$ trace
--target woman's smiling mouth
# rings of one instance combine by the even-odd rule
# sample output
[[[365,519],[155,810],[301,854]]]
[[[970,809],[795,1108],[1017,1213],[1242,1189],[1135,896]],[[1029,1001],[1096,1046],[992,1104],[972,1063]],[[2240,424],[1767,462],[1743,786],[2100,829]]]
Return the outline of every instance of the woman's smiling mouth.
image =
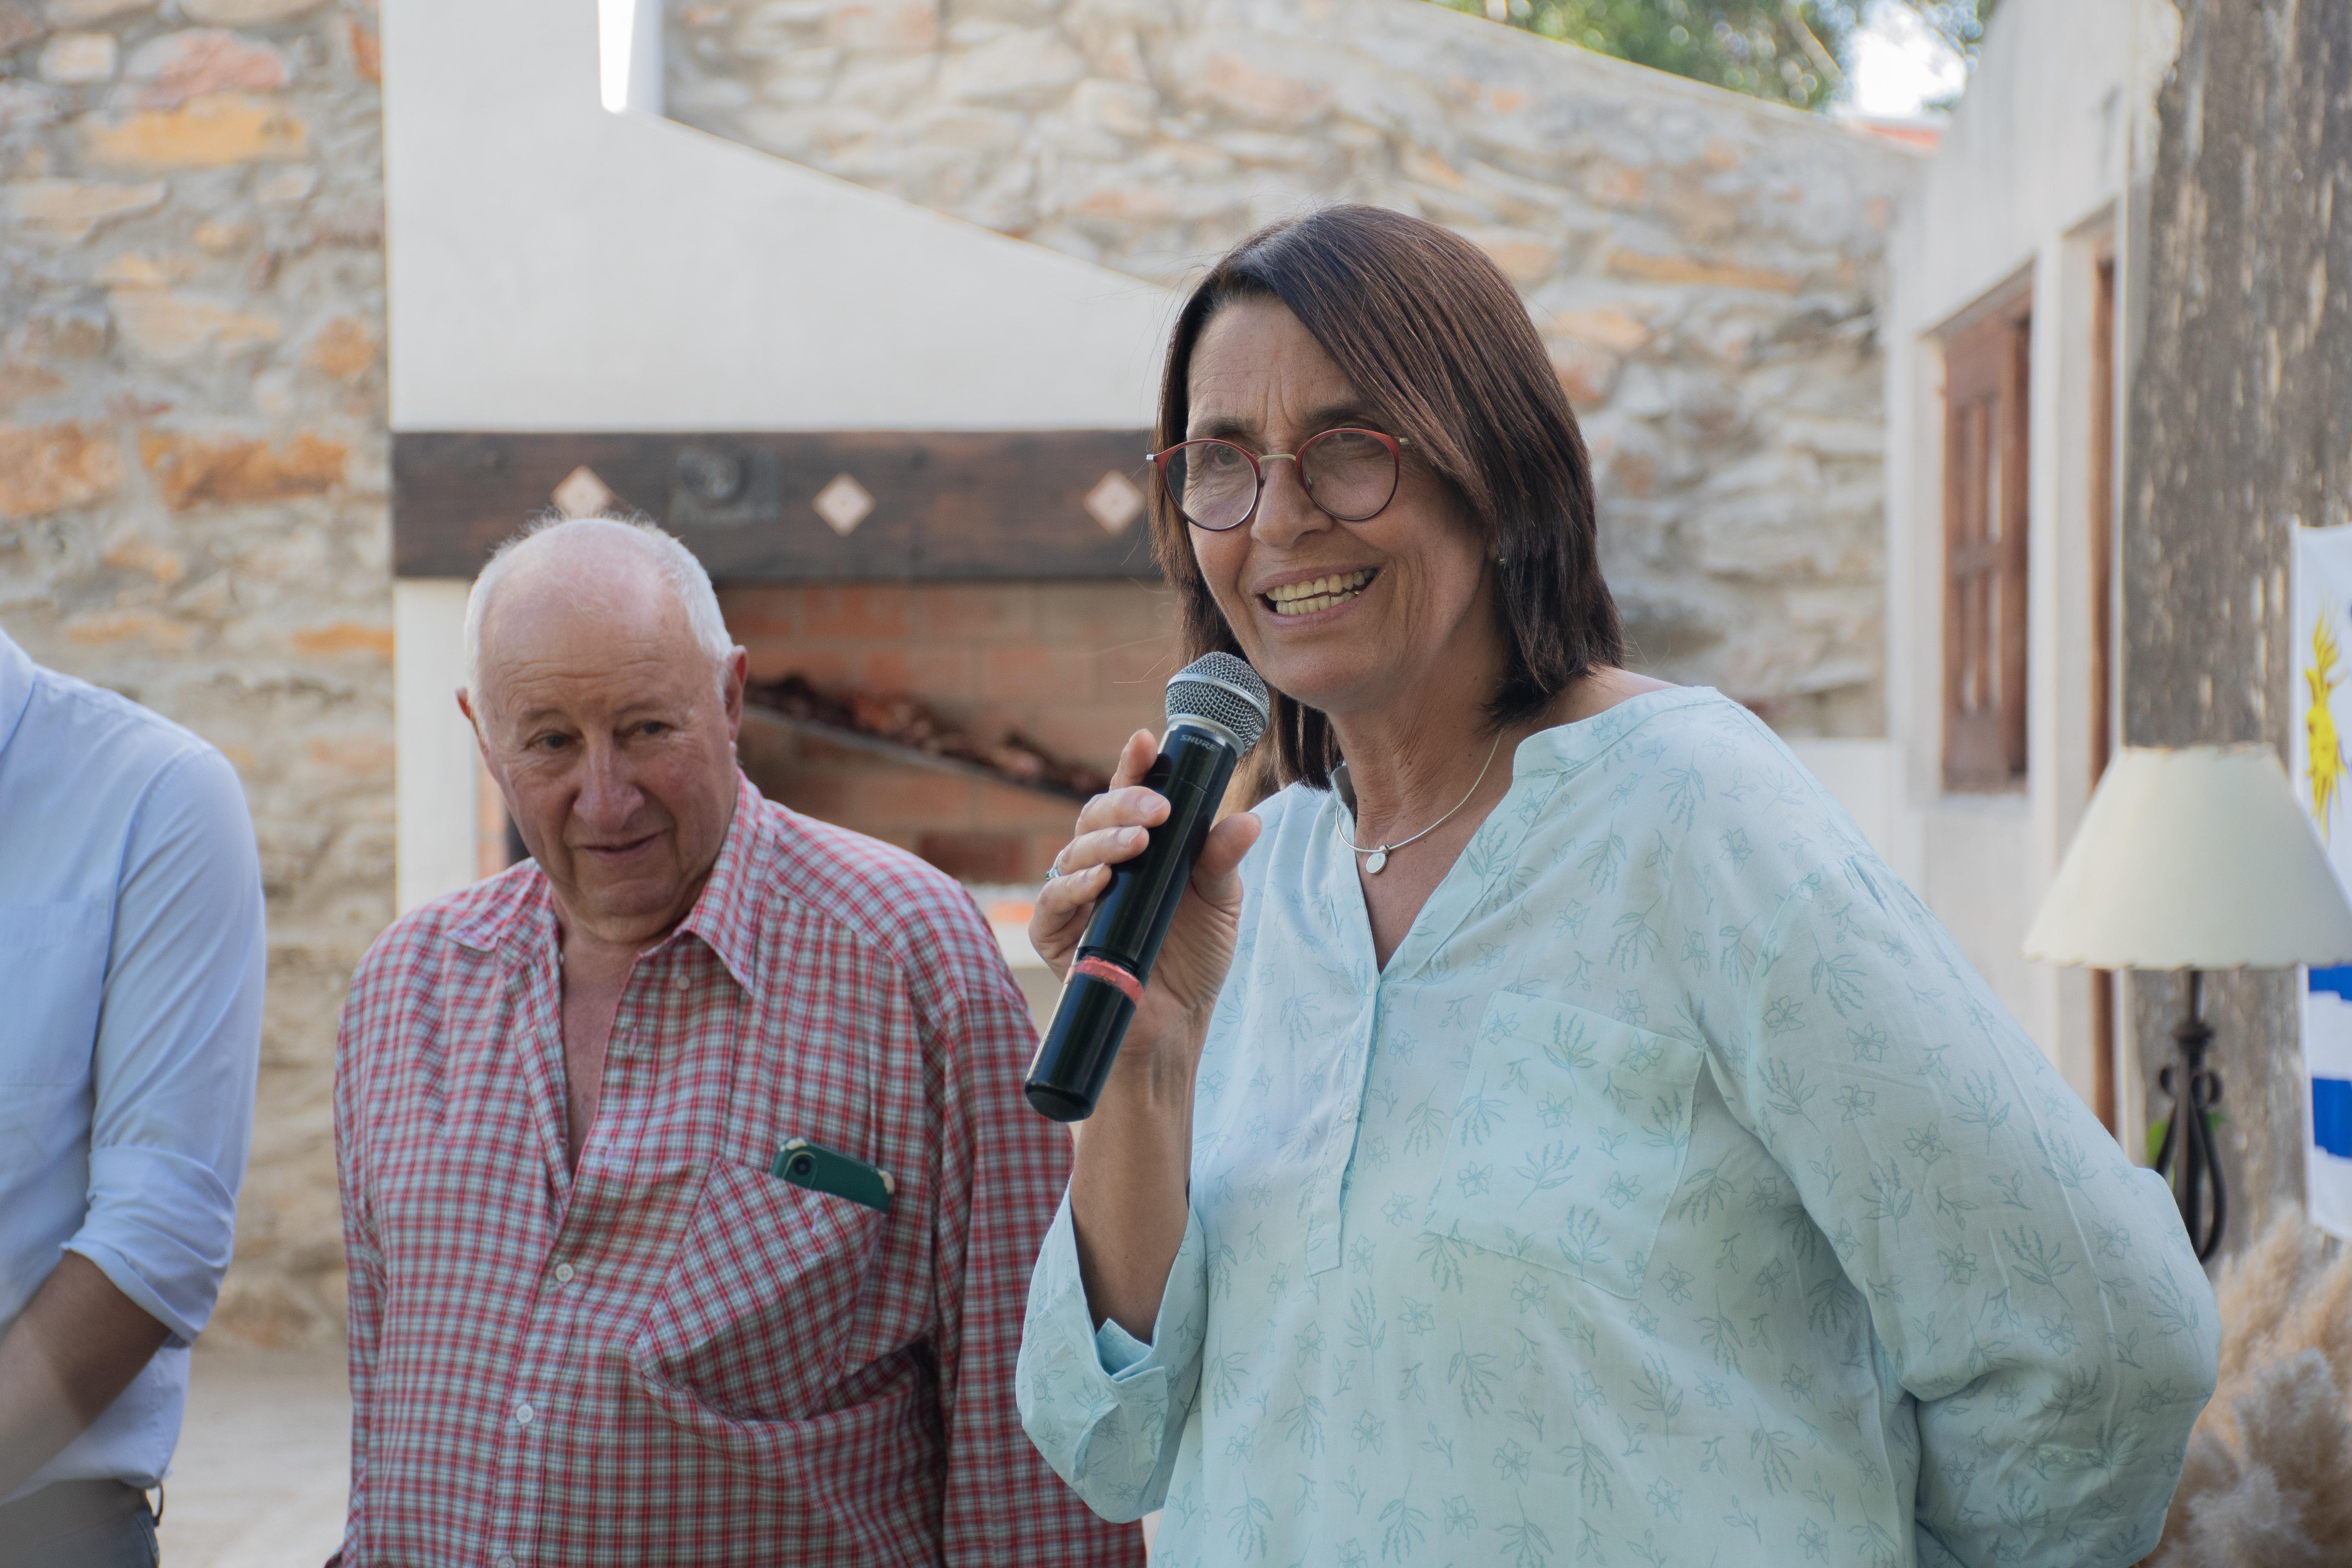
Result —
[[[1359,569],[1275,587],[1259,595],[1278,617],[1296,618],[1337,606],[1361,593],[1377,574],[1377,569]]]

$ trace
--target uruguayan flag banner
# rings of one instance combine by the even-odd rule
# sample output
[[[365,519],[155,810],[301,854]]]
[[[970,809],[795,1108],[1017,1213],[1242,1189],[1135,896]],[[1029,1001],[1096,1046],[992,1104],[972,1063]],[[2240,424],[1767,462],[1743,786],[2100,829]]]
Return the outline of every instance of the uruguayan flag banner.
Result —
[[[2352,679],[2352,528],[2296,531],[2293,606],[2295,719],[2293,729],[2292,773],[2339,877],[2352,889],[2352,695],[2343,689]],[[2305,1203],[2311,1221],[2333,1235],[2352,1238],[2352,967],[2307,971],[2302,1037],[2309,1084]]]

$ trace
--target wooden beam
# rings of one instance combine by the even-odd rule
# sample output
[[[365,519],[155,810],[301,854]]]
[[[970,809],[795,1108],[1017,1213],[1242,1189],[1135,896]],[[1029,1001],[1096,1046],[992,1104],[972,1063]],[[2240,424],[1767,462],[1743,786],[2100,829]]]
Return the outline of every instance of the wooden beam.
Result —
[[[588,469],[621,507],[648,515],[687,542],[716,579],[730,583],[878,580],[930,581],[1154,579],[1147,521],[1137,503],[1150,480],[1147,431],[1090,430],[984,433],[394,433],[393,464],[394,574],[404,577],[471,577],[499,542],[555,507],[554,490],[578,469]],[[845,533],[820,513],[816,499],[844,475],[870,499],[870,510]]]

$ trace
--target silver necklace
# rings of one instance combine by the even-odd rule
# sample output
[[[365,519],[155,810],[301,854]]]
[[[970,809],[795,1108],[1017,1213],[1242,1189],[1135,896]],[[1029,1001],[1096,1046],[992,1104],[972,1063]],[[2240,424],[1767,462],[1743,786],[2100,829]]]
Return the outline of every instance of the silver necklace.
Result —
[[[1465,805],[1484,780],[1498,750],[1501,735],[1498,731],[1486,762],[1474,783],[1455,806],[1424,828],[1402,840],[1369,847],[1358,845],[1342,834],[1343,839],[1357,855],[1369,857],[1363,868],[1367,875],[1376,875],[1382,870],[1391,853],[1407,846],[1443,825]]]

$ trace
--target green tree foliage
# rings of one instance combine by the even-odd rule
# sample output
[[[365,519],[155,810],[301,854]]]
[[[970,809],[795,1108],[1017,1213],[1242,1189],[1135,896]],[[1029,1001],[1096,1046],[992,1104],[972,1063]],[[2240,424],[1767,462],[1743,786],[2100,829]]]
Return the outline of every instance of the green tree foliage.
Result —
[[[1633,62],[1801,109],[1821,107],[1837,86],[1847,41],[1859,24],[1860,0],[1435,0],[1442,4]]]
[[[1999,0],[1896,0],[1918,15],[1945,43],[1971,63]]]
[[[1869,0],[1433,0],[1437,3],[1658,69],[1801,109],[1825,109],[1841,82],[1852,37],[1861,27]],[[1970,58],[1998,0],[1886,0],[1908,6],[1953,48]]]

